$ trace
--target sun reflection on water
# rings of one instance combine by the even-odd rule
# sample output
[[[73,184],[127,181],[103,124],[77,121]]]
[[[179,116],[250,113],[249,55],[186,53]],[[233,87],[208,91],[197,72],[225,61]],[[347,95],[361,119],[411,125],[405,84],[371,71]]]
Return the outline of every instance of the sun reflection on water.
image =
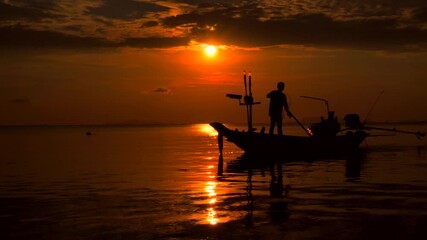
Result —
[[[211,180],[206,182],[205,191],[208,195],[208,204],[207,215],[206,219],[208,223],[212,225],[216,225],[219,221],[219,218],[217,218],[217,214],[214,208],[217,201],[217,195],[216,190],[217,182]],[[208,176],[209,179],[213,179],[215,176],[212,175],[212,172],[207,172]],[[206,168],[210,169],[214,166],[209,166]]]
[[[195,125],[196,128],[199,132],[209,136],[217,136],[218,134],[214,128],[213,128],[208,124],[199,124]]]
[[[219,221],[219,220],[216,216],[216,211],[212,208],[208,208],[208,212],[207,221],[212,225],[216,225]]]

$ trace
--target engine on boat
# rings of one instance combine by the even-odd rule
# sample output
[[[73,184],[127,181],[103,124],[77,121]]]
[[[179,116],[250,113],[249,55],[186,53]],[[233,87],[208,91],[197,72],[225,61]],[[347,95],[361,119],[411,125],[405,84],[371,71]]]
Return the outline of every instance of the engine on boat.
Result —
[[[358,130],[364,127],[360,120],[360,116],[357,114],[348,114],[344,116],[345,126],[349,128],[350,129],[354,130]]]
[[[334,111],[329,111],[328,114],[328,118],[325,120],[322,116],[321,118],[321,122],[319,123],[312,124],[310,128],[309,128],[314,138],[315,137],[320,137],[325,138],[334,137],[339,132],[341,127],[338,121]]]

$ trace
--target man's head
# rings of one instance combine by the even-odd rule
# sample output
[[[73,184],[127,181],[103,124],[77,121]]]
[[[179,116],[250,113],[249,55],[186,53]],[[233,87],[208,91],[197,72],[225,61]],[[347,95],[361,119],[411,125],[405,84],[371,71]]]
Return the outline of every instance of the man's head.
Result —
[[[284,82],[278,82],[277,84],[277,88],[279,91],[283,91],[285,87],[285,86]]]

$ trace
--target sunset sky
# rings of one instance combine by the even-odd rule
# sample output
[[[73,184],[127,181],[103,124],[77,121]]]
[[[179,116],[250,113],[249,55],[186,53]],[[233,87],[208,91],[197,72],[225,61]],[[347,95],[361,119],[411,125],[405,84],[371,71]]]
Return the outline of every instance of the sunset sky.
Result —
[[[299,98],[303,95],[328,99],[330,106],[342,118],[345,113],[359,113],[363,120],[379,95],[378,102],[368,119],[374,121],[427,120],[427,0],[297,0],[277,1],[273,0],[241,1],[226,0],[214,1],[192,0],[159,1],[151,0],[0,0],[0,125],[53,124],[187,123],[224,122],[245,122],[244,107],[239,107],[236,101],[225,97],[226,93],[244,94],[242,71],[252,72],[254,99],[263,103],[254,107],[254,122],[268,122],[268,100],[265,95],[275,88],[278,81],[284,81],[292,113],[300,119],[314,119],[325,113],[325,106],[320,102]],[[205,50],[211,44],[217,51],[207,55]]]

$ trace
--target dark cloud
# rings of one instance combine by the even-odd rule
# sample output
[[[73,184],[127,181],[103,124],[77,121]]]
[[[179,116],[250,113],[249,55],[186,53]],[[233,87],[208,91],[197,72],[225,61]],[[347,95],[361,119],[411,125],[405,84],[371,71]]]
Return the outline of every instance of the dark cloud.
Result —
[[[158,26],[159,24],[159,22],[155,21],[149,21],[144,23],[143,22],[142,27],[148,27],[146,28]]]
[[[235,3],[240,3],[243,1],[239,0],[218,0],[214,1],[210,0],[176,0],[176,2],[183,3],[200,7],[217,6],[234,4]],[[254,2],[258,2],[256,1],[251,1]]]
[[[150,38],[129,38],[117,44],[117,46],[121,46],[125,47],[127,46],[131,47],[150,48],[165,48],[179,46],[183,46],[187,45],[190,41],[192,39],[185,37],[174,37],[166,38],[156,37],[152,37]]]
[[[243,25],[245,20],[250,25],[252,20],[254,22],[259,22],[259,18],[264,16],[263,10],[259,8],[254,4],[249,5],[241,6],[233,6],[223,7],[216,9],[209,9],[208,11],[203,7],[199,8],[193,12],[170,17],[164,18],[162,21],[165,27],[175,28],[179,26],[193,23],[196,24],[196,28],[203,28],[207,25],[215,25],[215,24],[223,26],[234,25],[239,22]]]
[[[231,7],[225,9],[221,9],[202,14],[198,11],[172,17],[164,18],[163,25],[170,28],[181,26],[192,26],[190,30],[192,37],[201,41],[209,39],[215,39],[223,43],[251,47],[257,47],[286,44],[306,45],[317,47],[332,47],[375,50],[403,50],[407,48],[425,48],[427,41],[427,30],[410,26],[405,28],[399,27],[399,18],[359,18],[345,21],[335,19],[331,16],[321,13],[305,13],[290,15],[285,18],[278,19],[260,20],[265,14],[258,8],[250,8],[246,7],[246,11],[241,12],[241,8]],[[215,25],[215,31],[210,30],[206,25]],[[419,16],[423,16],[424,12],[420,10]],[[235,17],[237,11],[241,15]]]
[[[31,102],[29,98],[24,97],[22,98],[16,98],[11,100],[10,102],[14,104],[21,105],[29,105]]]
[[[169,4],[185,3],[184,6],[175,4],[175,8],[183,7],[182,11],[172,11],[181,14],[167,16],[169,8],[152,2],[132,0],[103,0],[99,6],[84,8],[89,2],[82,1],[79,8],[80,14],[67,16],[62,22],[57,21],[48,26],[46,21],[41,21],[39,26],[35,21],[58,17],[67,12],[78,12],[78,11],[64,11],[64,6],[70,6],[61,1],[45,0],[15,0],[12,4],[0,3],[0,23],[8,22],[2,26],[12,24],[7,20],[13,20],[21,25],[0,28],[0,48],[14,47],[35,48],[88,48],[119,47],[162,48],[187,45],[192,40],[204,42],[212,39],[225,44],[247,47],[266,47],[276,45],[302,45],[314,47],[399,51],[414,50],[427,50],[427,3],[423,0],[392,1],[384,0],[357,0],[353,1],[313,0],[289,1],[285,3],[278,1],[239,1],[177,0]],[[59,31],[66,31],[75,35],[68,35]]]
[[[13,1],[8,1],[10,2],[14,5],[19,6],[25,6],[34,9],[53,10],[57,8],[58,7],[57,4],[62,1],[58,0],[11,0]]]
[[[117,19],[126,20],[138,19],[144,17],[147,13],[167,11],[169,8],[152,3],[144,2],[140,2],[132,0],[104,0],[102,5],[98,7],[88,9],[87,13],[102,16],[109,18]]]
[[[15,26],[13,27],[6,27],[0,28],[0,48],[7,49],[21,48],[38,49],[60,48],[61,49],[87,49],[106,48],[127,47],[150,48],[163,48],[187,45],[190,40],[189,38],[128,38],[121,41],[107,41],[106,39],[93,37],[82,37],[59,33],[60,32],[44,31],[40,31],[22,28],[21,26]],[[72,27],[72,29],[78,30],[78,27]]]
[[[43,19],[52,18],[57,18],[61,16],[61,15],[48,12],[46,9],[40,8],[36,8],[24,6],[15,6],[8,4],[7,4],[0,2],[0,21],[5,20],[23,20],[38,21]]]
[[[81,25],[68,25],[70,26],[66,26],[65,25],[64,30],[74,31],[77,32],[81,32],[83,28],[83,26]]]
[[[32,48],[36,49],[41,48],[46,49],[50,48],[79,49],[113,48],[118,47],[158,48],[163,48],[187,45],[191,39],[189,38],[174,37],[168,38],[155,37],[151,38],[129,38],[119,41],[109,41],[103,38],[91,37],[82,37],[49,31],[40,31],[23,28],[22,26],[18,25],[19,26],[7,27],[0,27],[0,48],[10,49],[15,48]]]
[[[169,89],[160,87],[160,88],[155,89],[151,91],[151,93],[160,94],[169,94],[171,90]]]
[[[112,47],[114,44],[105,40],[100,38],[88,37],[82,37],[63,34],[58,32],[46,31],[40,31],[23,28],[22,26],[18,25],[17,26],[5,27],[0,28],[0,35],[2,36],[0,39],[0,47],[3,48],[48,48],[87,48],[108,47]]]
[[[422,23],[427,24],[427,6],[425,7],[419,8],[415,8],[412,13],[414,20],[424,22]]]

